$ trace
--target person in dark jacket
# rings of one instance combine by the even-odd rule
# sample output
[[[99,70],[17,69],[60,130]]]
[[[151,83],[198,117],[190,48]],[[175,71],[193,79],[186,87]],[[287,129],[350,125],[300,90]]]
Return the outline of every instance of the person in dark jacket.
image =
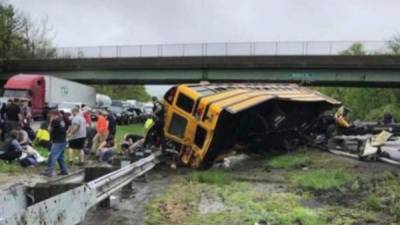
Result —
[[[6,118],[5,127],[4,129],[6,133],[5,133],[7,138],[9,133],[9,132],[17,127],[22,120],[22,114],[21,109],[19,105],[19,99],[15,97],[14,101],[10,102],[10,103],[6,108],[6,112],[5,114]]]
[[[109,135],[110,136],[111,136],[115,137],[117,125],[116,118],[117,117],[113,114],[115,113],[109,112],[107,116],[108,125]]]
[[[7,107],[6,103],[2,103],[2,105],[0,111],[0,118],[1,120],[5,120],[6,118],[6,107]]]
[[[71,121],[68,115],[62,110],[60,110],[59,112],[61,115],[61,119],[64,121],[66,128],[67,131],[69,127],[70,127],[71,123]]]
[[[53,176],[54,166],[57,161],[61,171],[61,175],[68,175],[68,169],[64,159],[64,152],[66,148],[67,144],[66,135],[66,125],[61,114],[57,111],[50,112],[50,124],[49,128],[51,140],[52,144],[49,157],[48,156],[47,170],[41,175],[49,176]]]
[[[6,142],[4,150],[0,155],[0,159],[9,161],[10,162],[20,157],[22,153],[22,146],[19,144],[18,139],[19,135],[18,131],[14,130],[10,132],[10,139]]]
[[[393,116],[391,113],[387,112],[388,113],[384,113],[383,122],[384,125],[388,125],[394,123]]]

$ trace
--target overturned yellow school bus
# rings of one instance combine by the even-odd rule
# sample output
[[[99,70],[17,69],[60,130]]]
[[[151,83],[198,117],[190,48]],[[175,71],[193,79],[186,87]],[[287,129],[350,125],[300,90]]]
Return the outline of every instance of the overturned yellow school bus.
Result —
[[[207,168],[221,155],[226,153],[236,145],[242,145],[251,150],[258,151],[265,151],[271,149],[283,149],[295,145],[303,131],[323,112],[341,104],[341,103],[316,91],[293,84],[184,84],[173,87],[167,91],[164,97],[165,117],[165,124],[164,129],[165,137],[180,153],[180,161],[185,165],[197,168]]]

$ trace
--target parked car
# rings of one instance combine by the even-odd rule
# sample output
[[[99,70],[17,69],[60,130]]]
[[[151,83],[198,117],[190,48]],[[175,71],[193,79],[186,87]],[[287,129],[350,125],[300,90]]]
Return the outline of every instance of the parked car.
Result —
[[[108,111],[114,113],[116,117],[117,123],[117,124],[121,125],[124,124],[128,124],[132,122],[133,117],[132,113],[126,110],[125,109],[125,108],[118,106],[110,106],[109,108],[108,106]]]
[[[139,108],[133,107],[129,107],[131,108],[126,109],[133,114],[133,121],[131,122],[135,123],[139,123],[144,122],[146,117],[144,115],[141,109]]]
[[[143,104],[142,110],[144,118],[146,119],[152,115],[153,113],[153,103],[147,103]]]

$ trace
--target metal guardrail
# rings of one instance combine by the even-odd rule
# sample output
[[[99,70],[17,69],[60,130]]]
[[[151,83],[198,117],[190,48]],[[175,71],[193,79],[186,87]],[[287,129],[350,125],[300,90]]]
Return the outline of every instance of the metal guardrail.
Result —
[[[273,56],[280,55],[339,55],[345,50],[349,48],[354,44],[359,43],[363,45],[365,52],[377,54],[390,54],[389,41],[299,41],[295,42],[248,42],[226,43],[199,43],[177,44],[153,45],[110,46],[76,47],[64,47],[55,49],[55,58],[112,58],[135,57],[174,57],[197,56],[246,56],[269,55]]]
[[[26,194],[27,187],[20,185],[0,193],[1,202],[0,203],[0,225],[28,225],[32,224],[49,225],[53,224],[74,225],[80,223],[84,218],[87,211],[94,206],[138,177],[149,171],[158,163],[157,154],[152,154],[137,161],[87,183],[83,183],[76,187],[39,202],[28,205]],[[79,171],[70,177],[63,179],[55,180],[56,183],[66,183],[82,176],[82,172]]]

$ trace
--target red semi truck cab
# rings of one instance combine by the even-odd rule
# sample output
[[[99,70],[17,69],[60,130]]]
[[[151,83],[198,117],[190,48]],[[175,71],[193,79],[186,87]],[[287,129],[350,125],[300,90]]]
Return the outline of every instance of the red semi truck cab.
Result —
[[[21,75],[16,75],[10,78],[6,83],[4,87],[4,97],[26,99],[31,102],[32,106],[32,116],[36,118],[41,116],[42,118],[45,105],[45,80],[44,75],[40,75],[20,74]]]

